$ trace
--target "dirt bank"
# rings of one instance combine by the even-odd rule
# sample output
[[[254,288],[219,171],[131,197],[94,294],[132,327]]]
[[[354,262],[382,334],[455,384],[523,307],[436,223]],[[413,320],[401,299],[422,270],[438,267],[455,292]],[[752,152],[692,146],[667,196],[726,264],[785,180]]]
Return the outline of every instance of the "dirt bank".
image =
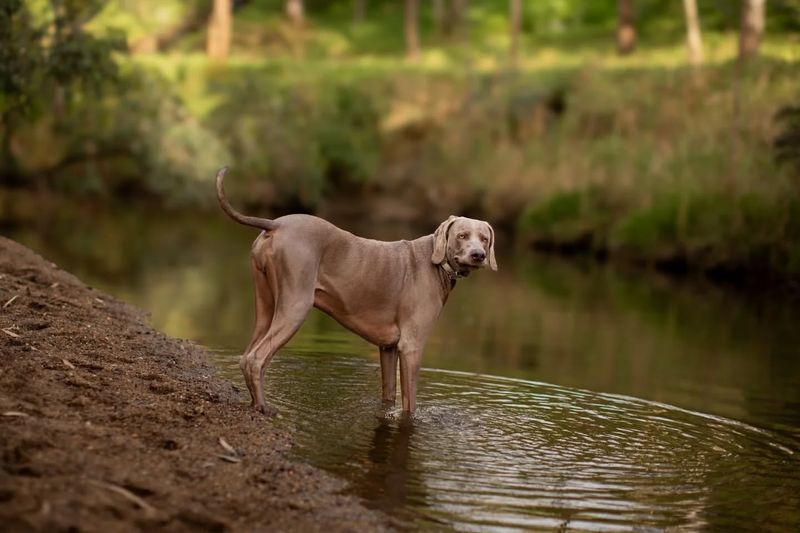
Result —
[[[252,414],[246,407],[244,393],[217,376],[203,349],[151,330],[142,312],[93,289],[21,245],[0,237],[0,530],[66,530],[81,531],[172,530],[369,531],[386,529],[386,517],[363,507],[355,498],[341,494],[344,484],[321,471],[287,460],[285,453],[291,445],[289,436],[275,429],[267,418]]]

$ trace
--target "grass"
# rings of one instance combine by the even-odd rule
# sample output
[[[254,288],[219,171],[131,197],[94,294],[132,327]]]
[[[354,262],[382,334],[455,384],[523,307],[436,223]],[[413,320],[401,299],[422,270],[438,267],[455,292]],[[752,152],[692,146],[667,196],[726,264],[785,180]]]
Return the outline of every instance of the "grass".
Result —
[[[688,268],[722,273],[775,272],[794,277],[799,275],[797,258],[800,233],[796,223],[798,180],[792,169],[776,165],[771,144],[776,134],[775,111],[797,97],[792,65],[771,64],[742,73],[734,65],[695,73],[686,69],[644,74],[601,75],[584,84],[593,94],[576,93],[571,118],[564,121],[560,139],[548,148],[562,153],[547,165],[548,183],[525,180],[529,202],[519,220],[520,234],[526,241],[542,247],[575,248],[681,269]]]

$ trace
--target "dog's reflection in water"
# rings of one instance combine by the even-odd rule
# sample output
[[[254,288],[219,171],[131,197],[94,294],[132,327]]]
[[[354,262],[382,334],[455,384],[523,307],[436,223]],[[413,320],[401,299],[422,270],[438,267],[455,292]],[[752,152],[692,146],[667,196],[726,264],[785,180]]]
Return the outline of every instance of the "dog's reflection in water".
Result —
[[[415,429],[413,417],[402,414],[399,419],[386,416],[379,416],[378,423],[374,430],[370,449],[368,453],[368,462],[363,481],[354,484],[369,506],[373,507],[402,518],[407,513],[397,510],[425,506],[426,499],[424,487],[420,479],[420,466],[414,456],[414,439]]]

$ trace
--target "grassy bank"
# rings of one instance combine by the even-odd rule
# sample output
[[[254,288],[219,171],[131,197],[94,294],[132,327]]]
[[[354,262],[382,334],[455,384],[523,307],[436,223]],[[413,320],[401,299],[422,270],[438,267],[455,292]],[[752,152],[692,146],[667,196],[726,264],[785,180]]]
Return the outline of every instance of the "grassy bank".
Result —
[[[696,74],[686,70],[632,77],[621,75],[611,84],[592,83],[591,94],[575,100],[577,108],[562,132],[569,139],[549,145],[554,155],[547,170],[549,188],[526,180],[532,188],[524,196],[531,198],[519,219],[520,234],[527,242],[546,248],[585,251],[618,256],[677,269],[696,269],[732,274],[742,271],[772,272],[794,277],[800,274],[800,236],[797,170],[776,164],[772,143],[778,132],[774,117],[779,102],[787,102],[796,97],[795,79],[789,67],[775,65],[742,73],[735,66]]]
[[[410,215],[435,220],[452,212],[480,216],[517,233],[522,241],[544,248],[620,255],[647,262],[721,271],[752,269],[799,275],[800,259],[796,170],[776,164],[772,144],[779,131],[775,111],[797,99],[796,62],[764,61],[746,68],[726,63],[701,69],[631,66],[626,67],[538,68],[509,71],[411,66],[396,62],[356,61],[347,63],[235,60],[222,67],[197,56],[150,57],[124,63],[122,90],[108,98],[76,102],[57,124],[49,117],[19,131],[14,143],[24,168],[53,188],[79,193],[121,194],[136,191],[175,203],[212,204],[211,178],[220,163],[233,166],[232,194],[250,207],[313,212],[327,203],[349,201],[368,211],[374,203],[364,200],[378,195],[415,208]]]

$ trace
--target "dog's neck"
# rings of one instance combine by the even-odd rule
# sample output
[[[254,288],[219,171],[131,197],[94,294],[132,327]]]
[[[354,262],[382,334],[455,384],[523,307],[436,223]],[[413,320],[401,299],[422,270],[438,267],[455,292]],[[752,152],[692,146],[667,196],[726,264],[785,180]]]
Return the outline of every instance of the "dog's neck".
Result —
[[[440,268],[444,271],[448,278],[454,282],[459,279],[465,278],[469,275],[469,271],[459,271],[450,264],[449,259],[447,259],[440,264]]]
[[[465,278],[469,275],[469,271],[463,272],[459,271],[451,265],[449,259],[447,259],[438,265],[437,272],[438,272],[443,292],[443,298],[445,302],[449,293],[449,292],[453,290],[456,284],[457,280]]]

